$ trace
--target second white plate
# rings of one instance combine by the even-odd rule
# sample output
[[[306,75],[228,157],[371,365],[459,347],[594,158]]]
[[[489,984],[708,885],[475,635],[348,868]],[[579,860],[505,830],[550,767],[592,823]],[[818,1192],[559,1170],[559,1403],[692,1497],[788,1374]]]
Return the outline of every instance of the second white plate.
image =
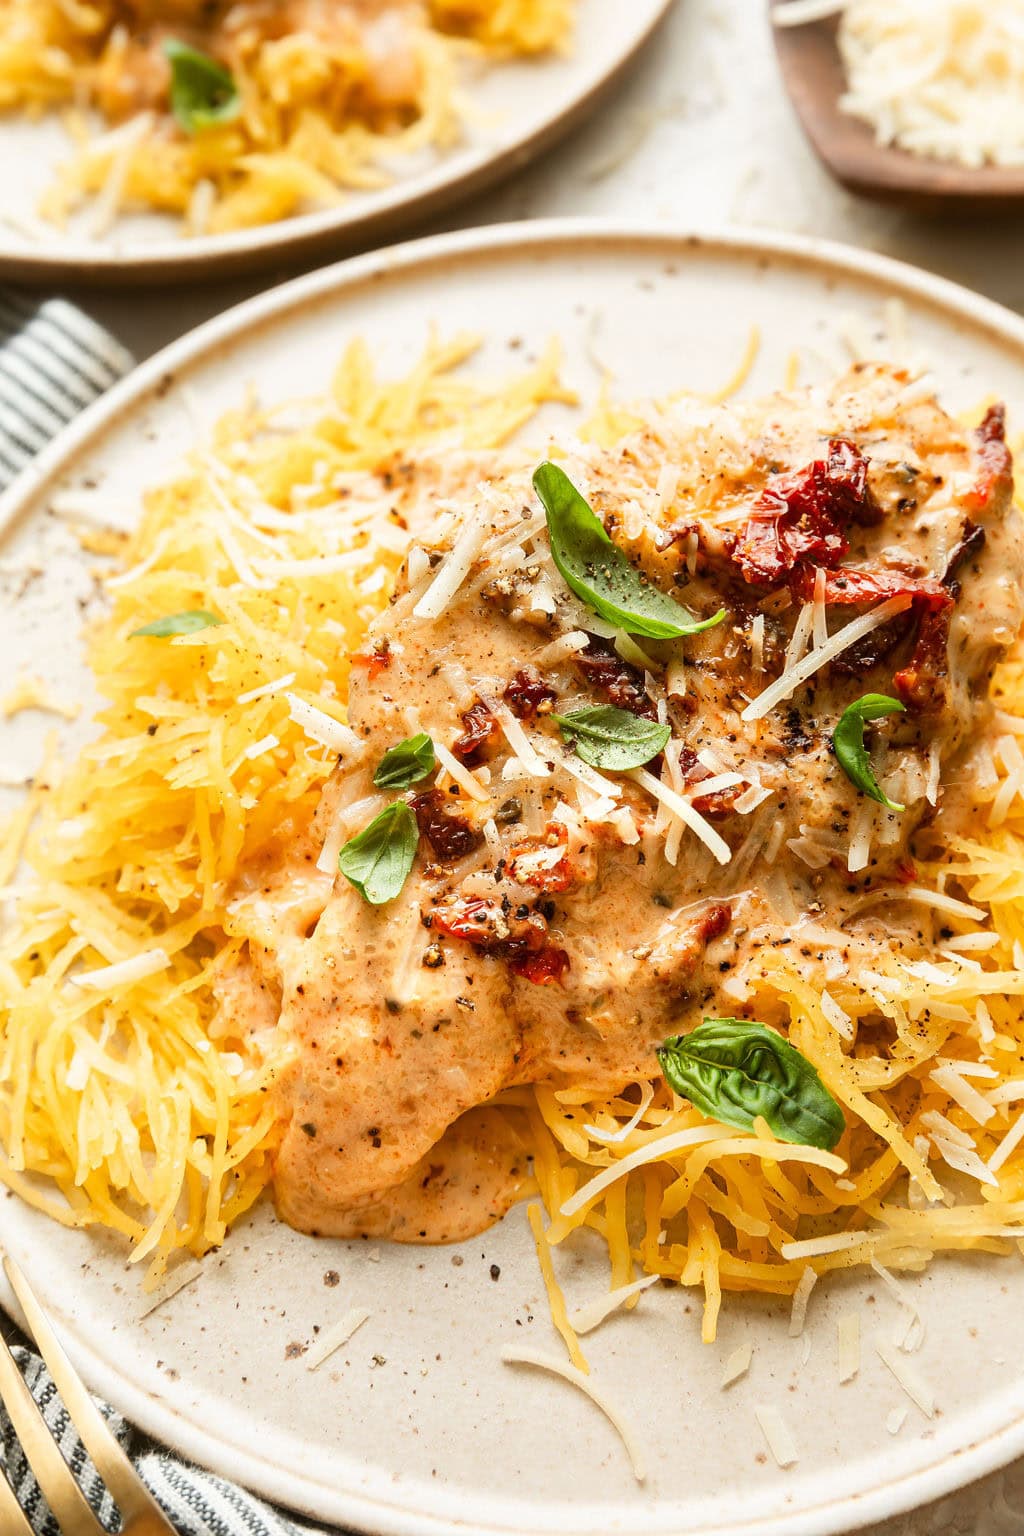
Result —
[[[126,216],[102,239],[85,238],[81,220],[65,231],[40,222],[35,215],[39,198],[71,151],[71,142],[57,113],[32,121],[9,114],[0,115],[0,161],[4,174],[0,236],[0,276],[41,283],[71,277],[78,283],[143,282],[255,270],[270,263],[337,254],[384,240],[529,163],[596,107],[672,7],[672,0],[580,0],[572,49],[566,56],[491,63],[465,85],[471,111],[458,146],[397,166],[393,182],[379,190],[349,192],[337,206],[269,224],[223,234],[185,238],[180,220],[153,213]]]

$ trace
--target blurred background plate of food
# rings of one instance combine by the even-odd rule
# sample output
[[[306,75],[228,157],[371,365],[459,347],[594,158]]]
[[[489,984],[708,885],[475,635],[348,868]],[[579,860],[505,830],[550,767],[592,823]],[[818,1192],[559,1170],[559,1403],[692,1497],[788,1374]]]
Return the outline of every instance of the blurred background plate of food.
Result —
[[[381,240],[529,162],[597,104],[670,8],[672,0],[639,0],[627,9],[605,0],[360,0],[351,4],[312,0],[204,5],[197,0],[3,0],[0,4],[0,156],[6,177],[0,223],[0,274],[37,282],[68,274],[80,281],[151,281],[171,275],[235,272]]]

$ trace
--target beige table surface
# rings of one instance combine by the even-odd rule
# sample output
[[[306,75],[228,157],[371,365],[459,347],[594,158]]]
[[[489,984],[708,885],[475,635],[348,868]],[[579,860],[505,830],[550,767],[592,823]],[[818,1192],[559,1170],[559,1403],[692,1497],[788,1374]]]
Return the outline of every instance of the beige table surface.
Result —
[[[841,190],[820,166],[805,141],[780,84],[763,0],[677,0],[675,12],[612,104],[524,175],[411,234],[507,220],[565,215],[624,217],[669,224],[742,224],[807,233],[865,246],[938,271],[1017,309],[1024,309],[1024,262],[1020,261],[1024,218],[988,226],[967,215],[956,224],[923,220],[854,198]],[[288,267],[257,278],[125,294],[71,293],[141,358],[232,303],[301,271]]]
[[[1024,311],[1023,218],[987,225],[968,215],[955,223],[927,221],[850,197],[829,179],[806,144],[779,82],[763,0],[677,0],[676,10],[612,104],[525,175],[414,233],[428,233],[461,226],[560,215],[634,218],[667,225],[741,224],[813,234],[868,247],[931,269]],[[124,295],[67,291],[141,358],[228,306],[303,269],[287,268],[260,278]],[[1024,1532],[1024,1462],[1016,1468],[912,1515],[873,1529],[876,1536],[1006,1536]]]

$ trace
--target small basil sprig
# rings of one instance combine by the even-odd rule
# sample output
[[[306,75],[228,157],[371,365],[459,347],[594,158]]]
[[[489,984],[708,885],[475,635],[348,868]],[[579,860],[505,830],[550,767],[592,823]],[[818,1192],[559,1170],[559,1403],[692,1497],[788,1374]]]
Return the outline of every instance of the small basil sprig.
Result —
[[[396,801],[389,805],[370,821],[364,829],[344,845],[339,856],[339,870],[371,905],[383,905],[399,895],[411,870],[416,853],[419,835],[415,816],[405,801]]]
[[[433,741],[428,734],[421,732],[389,748],[381,760],[373,776],[373,783],[377,788],[392,789],[405,789],[423,780],[435,768],[436,760]]]
[[[890,810],[901,813],[906,807],[889,799],[877,781],[864,740],[865,723],[883,718],[892,714],[905,712],[905,705],[896,699],[881,694],[867,694],[846,708],[833,732],[833,746],[837,760],[850,781],[865,794]]]
[[[211,127],[233,120],[241,111],[241,98],[232,74],[214,59],[177,39],[169,38],[163,43],[163,52],[171,67],[170,104],[175,119],[188,134],[193,135]]]
[[[629,632],[653,638],[674,638],[693,634],[719,623],[724,617],[724,608],[711,618],[699,622],[691,613],[648,581],[611,539],[582,495],[558,466],[546,461],[533,473],[533,485],[545,509],[550,545],[555,565],[573,593],[599,615]]]
[[[670,728],[609,705],[588,707],[564,716],[556,714],[551,715],[564,736],[573,740],[577,754],[583,761],[596,768],[623,771],[641,766],[662,751],[670,736]]]
[[[728,1125],[750,1131],[756,1117],[762,1117],[779,1140],[831,1150],[846,1128],[842,1109],[823,1084],[815,1068],[798,1050],[762,1023],[731,1018],[707,1019],[690,1034],[669,1038],[656,1053],[668,1085],[705,1114]]]
[[[208,610],[188,610],[165,616],[131,632],[129,638],[142,637],[166,638],[194,633],[207,628],[224,624],[226,620]]]

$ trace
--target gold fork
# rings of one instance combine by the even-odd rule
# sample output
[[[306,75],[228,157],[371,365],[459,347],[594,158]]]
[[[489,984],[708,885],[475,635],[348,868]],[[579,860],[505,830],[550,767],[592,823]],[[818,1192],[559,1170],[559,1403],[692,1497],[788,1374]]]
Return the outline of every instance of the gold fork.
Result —
[[[123,1519],[122,1536],[176,1536],[172,1528],[113,1435],[62,1348],[19,1267],[8,1257],[3,1266],[40,1352],[63,1399],[66,1408],[99,1473],[120,1510]],[[105,1536],[105,1532],[86,1501],[48,1428],[8,1347],[0,1337],[0,1400],[6,1408],[23,1450],[64,1536]],[[31,1528],[7,1480],[0,1471],[0,1533],[4,1536],[32,1536]]]

